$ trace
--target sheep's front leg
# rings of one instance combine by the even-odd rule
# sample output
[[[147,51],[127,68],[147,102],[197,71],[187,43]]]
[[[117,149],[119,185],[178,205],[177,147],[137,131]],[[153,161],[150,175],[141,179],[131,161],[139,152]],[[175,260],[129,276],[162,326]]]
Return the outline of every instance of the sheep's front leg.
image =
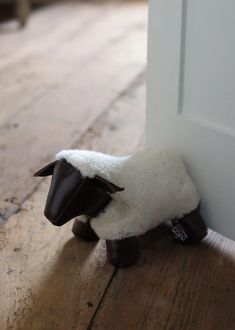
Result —
[[[76,219],[74,222],[72,229],[73,234],[78,238],[79,238],[86,241],[98,241],[99,239],[99,238],[91,227],[89,221],[84,222]]]
[[[120,240],[106,240],[107,260],[113,265],[119,267],[127,267],[136,263],[138,260],[140,256],[140,251],[139,240],[135,237],[129,237],[131,238],[127,238]]]
[[[172,222],[173,228],[172,226],[172,231],[176,240],[182,243],[195,244],[201,241],[207,234],[207,227],[203,219],[200,214],[199,209],[198,207],[197,209],[190,213],[186,215],[181,219]]]

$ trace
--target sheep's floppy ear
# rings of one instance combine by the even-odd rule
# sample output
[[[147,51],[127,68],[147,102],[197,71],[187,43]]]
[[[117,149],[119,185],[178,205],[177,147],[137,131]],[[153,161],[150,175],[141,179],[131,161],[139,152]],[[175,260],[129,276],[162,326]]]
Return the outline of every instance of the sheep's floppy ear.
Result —
[[[53,174],[53,171],[55,166],[58,161],[56,161],[49,163],[49,164],[37,171],[34,175],[36,177],[40,177],[49,176]]]
[[[97,186],[101,188],[107,192],[112,193],[118,192],[119,191],[123,191],[124,189],[123,187],[119,187],[116,185],[105,179],[101,177],[96,175],[93,180],[93,183]]]

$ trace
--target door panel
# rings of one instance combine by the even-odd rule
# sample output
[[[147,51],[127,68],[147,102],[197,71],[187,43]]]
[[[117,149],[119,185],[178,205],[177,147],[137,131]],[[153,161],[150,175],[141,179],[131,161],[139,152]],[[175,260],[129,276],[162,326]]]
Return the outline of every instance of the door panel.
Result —
[[[231,32],[235,30],[234,19],[235,21],[235,1],[226,1],[226,5],[221,1],[210,0],[204,1],[191,1],[185,2],[183,17],[182,27],[185,32],[182,38],[184,38],[181,58],[184,58],[184,64],[181,63],[181,77],[182,81],[181,94],[181,108],[179,109],[183,115],[194,118],[205,123],[205,125],[211,125],[218,129],[226,130],[234,134],[235,132],[235,95],[234,91],[235,81],[235,70],[233,69],[235,56],[235,33]]]
[[[147,100],[147,144],[160,147],[175,148],[182,152],[190,173],[198,186],[202,199],[202,212],[210,227],[231,238],[235,239],[235,33],[235,22],[234,18],[235,4],[234,0],[187,0],[151,0],[149,11],[148,79]]]

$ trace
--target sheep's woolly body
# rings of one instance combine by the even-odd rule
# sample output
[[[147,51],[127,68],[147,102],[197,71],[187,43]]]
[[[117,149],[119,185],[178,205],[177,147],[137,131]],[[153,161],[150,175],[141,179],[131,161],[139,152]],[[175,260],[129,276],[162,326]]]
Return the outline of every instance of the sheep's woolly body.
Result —
[[[112,194],[112,200],[104,212],[91,220],[91,226],[100,238],[111,240],[125,238],[142,234],[164,222],[174,219],[179,218],[195,209],[199,203],[199,196],[196,188],[186,171],[183,161],[178,153],[171,151],[158,151],[154,149],[147,149],[130,156],[122,157],[115,157],[91,151],[75,150],[65,150],[56,155],[56,159],[65,159],[75,167],[79,169],[83,176],[93,177],[98,175],[125,189],[124,191]]]

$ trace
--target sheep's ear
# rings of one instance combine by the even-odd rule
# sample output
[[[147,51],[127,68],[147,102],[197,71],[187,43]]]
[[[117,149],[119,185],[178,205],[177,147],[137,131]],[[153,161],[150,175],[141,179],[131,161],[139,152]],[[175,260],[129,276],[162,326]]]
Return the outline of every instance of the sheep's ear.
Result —
[[[35,173],[34,174],[35,177],[40,177],[49,176],[53,174],[53,171],[55,166],[58,161],[53,161],[55,162],[52,162],[47,165],[39,170]]]
[[[105,179],[101,177],[96,175],[93,180],[93,181],[95,184],[96,185],[106,191],[106,192],[113,193],[120,191],[123,191],[124,189],[123,187],[119,187],[116,185]]]

